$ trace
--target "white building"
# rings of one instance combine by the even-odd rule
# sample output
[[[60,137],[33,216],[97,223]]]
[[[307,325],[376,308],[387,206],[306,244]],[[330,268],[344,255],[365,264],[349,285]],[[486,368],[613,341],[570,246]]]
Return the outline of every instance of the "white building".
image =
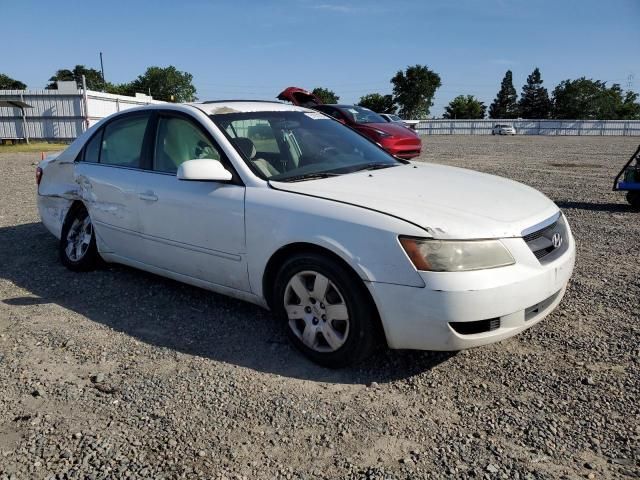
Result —
[[[0,104],[8,105],[8,101],[14,101],[18,105],[29,105],[25,108],[4,106],[0,106],[0,141],[14,140],[71,141],[100,119],[113,113],[137,106],[163,102],[155,100],[150,96],[137,93],[135,97],[78,89],[75,82],[58,82],[58,90],[0,90]]]

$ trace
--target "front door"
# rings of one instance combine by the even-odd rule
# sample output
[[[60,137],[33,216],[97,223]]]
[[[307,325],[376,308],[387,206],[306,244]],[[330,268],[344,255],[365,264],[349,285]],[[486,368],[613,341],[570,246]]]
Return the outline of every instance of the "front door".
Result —
[[[238,290],[249,291],[245,251],[244,207],[245,187],[237,181],[223,182],[177,180],[176,173],[179,165],[187,160],[214,159],[225,163],[226,159],[217,145],[196,120],[187,115],[174,112],[165,112],[158,115],[155,129],[152,168],[139,195],[138,208],[147,245],[144,262],[162,269]]]

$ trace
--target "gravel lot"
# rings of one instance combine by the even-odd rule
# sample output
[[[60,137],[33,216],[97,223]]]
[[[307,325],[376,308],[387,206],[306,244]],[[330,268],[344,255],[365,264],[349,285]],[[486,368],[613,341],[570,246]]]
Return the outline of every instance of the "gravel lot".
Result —
[[[561,306],[542,323],[509,341],[456,354],[420,352],[381,352],[363,366],[334,372],[312,365],[291,349],[268,313],[257,307],[117,265],[86,274],[72,274],[58,263],[56,241],[39,222],[34,199],[34,163],[40,155],[0,153],[0,205],[0,478],[434,478],[439,477],[524,479],[640,477],[640,279],[640,214],[631,212],[621,194],[610,192],[613,177],[637,145],[638,138],[441,136],[425,138],[423,160],[467,167],[516,179],[543,191],[564,209],[578,241],[578,261],[572,282]]]

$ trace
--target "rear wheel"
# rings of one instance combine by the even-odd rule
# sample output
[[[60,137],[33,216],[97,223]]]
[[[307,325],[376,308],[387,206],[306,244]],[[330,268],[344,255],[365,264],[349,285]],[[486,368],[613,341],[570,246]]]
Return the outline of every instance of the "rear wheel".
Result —
[[[272,305],[277,316],[285,324],[289,338],[298,349],[315,363],[332,368],[344,367],[362,360],[372,352],[376,343],[376,315],[361,279],[334,260],[314,253],[296,255],[286,261],[277,275]]]
[[[95,234],[90,217],[86,209],[83,205],[73,207],[68,213],[62,228],[59,250],[61,261],[68,269],[75,271],[88,271],[97,267],[100,260],[96,245]]]
[[[640,209],[640,191],[628,191],[626,195],[626,198],[629,204],[635,209]]]

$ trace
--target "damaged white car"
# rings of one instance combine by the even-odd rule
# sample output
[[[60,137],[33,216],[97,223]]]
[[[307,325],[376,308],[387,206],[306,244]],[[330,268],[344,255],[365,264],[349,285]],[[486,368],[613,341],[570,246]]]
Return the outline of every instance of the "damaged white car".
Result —
[[[285,327],[294,345],[313,361],[339,368],[368,356],[379,340],[396,349],[456,350],[487,344],[515,335],[546,317],[560,302],[574,267],[575,245],[567,220],[554,203],[536,190],[510,180],[458,168],[398,159],[355,131],[315,110],[272,102],[231,101],[172,105],[154,105],[120,112],[97,123],[58,156],[44,160],[38,167],[38,206],[43,223],[60,241],[60,260],[72,270],[89,270],[103,261],[121,263],[270,308]]]

